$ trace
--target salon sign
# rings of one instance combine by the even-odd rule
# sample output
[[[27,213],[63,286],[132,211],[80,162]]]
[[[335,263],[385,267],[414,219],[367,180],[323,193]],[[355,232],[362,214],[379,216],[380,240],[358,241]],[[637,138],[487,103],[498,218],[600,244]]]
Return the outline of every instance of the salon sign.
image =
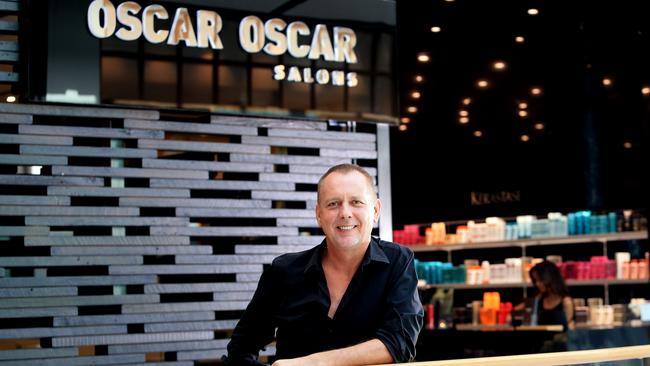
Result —
[[[219,33],[223,27],[222,19],[217,12],[208,10],[197,10],[194,24],[187,9],[182,7],[175,9],[170,29],[157,28],[154,21],[170,19],[170,14],[164,6],[154,4],[144,7],[133,1],[124,2],[115,7],[110,0],[93,0],[88,7],[87,18],[88,29],[93,36],[102,39],[114,36],[124,41],[132,41],[144,37],[149,43],[175,46],[182,42],[188,47],[207,48],[218,50],[225,48]],[[358,61],[354,49],[356,42],[356,35],[352,29],[344,27],[333,27],[331,35],[325,25],[319,23],[312,29],[299,20],[287,24],[283,19],[275,18],[264,21],[255,15],[243,17],[239,24],[238,41],[242,49],[251,54],[262,52],[272,56],[278,56],[287,53],[293,57],[353,64]],[[309,67],[288,66],[280,64],[273,67],[273,79],[281,81],[326,84],[354,87],[358,84],[357,73],[338,70],[319,69],[314,71]]]

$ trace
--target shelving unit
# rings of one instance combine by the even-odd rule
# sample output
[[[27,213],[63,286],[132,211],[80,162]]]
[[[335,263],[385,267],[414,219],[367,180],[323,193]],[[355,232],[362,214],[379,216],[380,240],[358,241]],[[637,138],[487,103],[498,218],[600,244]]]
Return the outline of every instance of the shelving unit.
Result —
[[[421,289],[443,288],[460,289],[489,289],[512,288],[525,288],[532,287],[531,283],[522,282],[520,283],[498,283],[473,285],[463,284],[432,284],[419,287]],[[566,280],[568,286],[608,286],[623,285],[646,284],[650,284],[650,280],[648,279],[620,280],[610,279],[599,279],[595,280]]]
[[[559,237],[530,239],[513,240],[492,242],[466,243],[460,244],[410,245],[409,248],[415,252],[444,251],[450,252],[455,250],[493,248],[512,247],[521,247],[541,245],[558,245],[575,244],[599,242],[604,243],[611,241],[639,240],[648,238],[648,231],[635,231],[633,232],[626,232],[603,234],[580,235]]]
[[[452,262],[452,253],[465,250],[507,248],[520,248],[522,257],[527,256],[527,247],[550,246],[571,245],[589,243],[602,243],[602,254],[607,256],[608,252],[607,242],[617,242],[633,240],[643,240],[648,239],[648,230],[643,231],[623,232],[602,234],[580,235],[559,237],[527,239],[492,242],[466,243],[461,244],[413,245],[408,246],[416,255],[427,252],[447,252],[447,262]],[[422,291],[432,289],[445,288],[459,290],[474,290],[522,289],[523,295],[527,297],[528,289],[533,288],[531,283],[520,282],[518,283],[496,283],[472,285],[464,284],[432,284],[419,287]],[[650,284],[650,279],[621,280],[617,279],[596,279],[594,280],[567,280],[567,286],[574,287],[602,286],[606,303],[609,303],[609,286],[637,285]]]

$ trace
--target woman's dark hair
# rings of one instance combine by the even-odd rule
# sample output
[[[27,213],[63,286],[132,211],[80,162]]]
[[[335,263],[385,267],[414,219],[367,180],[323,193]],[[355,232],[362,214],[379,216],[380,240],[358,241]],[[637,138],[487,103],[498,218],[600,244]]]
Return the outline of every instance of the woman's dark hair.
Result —
[[[545,260],[530,268],[531,279],[535,278],[543,283],[548,292],[563,297],[569,296],[568,288],[564,280],[558,267],[555,263]]]

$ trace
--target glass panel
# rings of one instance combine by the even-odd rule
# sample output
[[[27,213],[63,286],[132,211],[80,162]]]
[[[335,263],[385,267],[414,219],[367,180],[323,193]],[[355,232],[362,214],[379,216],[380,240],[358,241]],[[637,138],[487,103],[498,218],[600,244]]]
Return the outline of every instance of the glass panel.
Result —
[[[279,103],[279,82],[273,79],[272,69],[268,68],[254,68],[252,71],[253,91],[251,104],[259,106],[277,106]]]
[[[247,76],[245,67],[229,66],[219,66],[219,72],[218,76],[219,80],[219,104],[226,104],[245,105],[247,101],[246,94]]]
[[[195,64],[187,63],[183,65],[183,90],[182,99],[184,103],[212,103],[212,83],[213,69],[211,64]]]
[[[101,71],[101,83],[102,81],[101,96],[102,102],[109,102],[118,99],[122,99],[133,100],[138,99],[138,81],[139,79],[137,67],[137,61],[118,57],[110,57],[106,56],[102,58]]]
[[[381,33],[379,36],[379,46],[375,57],[376,61],[376,72],[390,72],[392,63],[393,55],[393,38],[391,34],[385,33]]]
[[[211,48],[183,47],[183,57],[188,58],[206,60],[212,60],[214,57],[214,50]]]
[[[358,62],[354,64],[350,64],[350,70],[361,70],[370,71],[371,66],[372,62],[372,46],[373,38],[371,34],[365,32],[357,31],[356,34],[357,38],[357,42],[354,48],[357,58]]]
[[[348,109],[355,112],[371,112],[370,98],[371,94],[370,89],[370,77],[362,75],[357,75],[358,85],[354,87],[348,89],[349,98]]]
[[[145,54],[156,55],[163,55],[172,56],[176,55],[176,47],[167,45],[165,43],[157,44],[152,44],[145,41],[144,44],[144,50]]]
[[[131,52],[135,53],[138,49],[138,41],[124,41],[119,39],[115,37],[109,37],[101,40],[101,44],[102,50],[107,51],[112,51]]]
[[[334,86],[330,84],[322,85],[315,85],[316,95],[316,110],[344,111],[343,105],[344,97],[343,87],[339,86]]]
[[[172,62],[162,61],[146,61],[144,71],[145,75],[144,82],[144,99],[148,100],[166,102],[176,102],[176,87],[177,79],[176,64]]]
[[[393,86],[389,77],[377,76],[375,79],[374,94],[375,98],[374,103],[374,113],[382,114],[387,115],[393,115],[394,111],[393,91]]]
[[[248,53],[244,52],[238,42],[238,29],[239,23],[234,21],[224,20],[223,21],[224,24],[221,32],[222,40],[224,46],[223,50],[219,50],[219,57],[224,60],[237,61],[245,61]]]
[[[300,83],[287,82],[283,84],[283,106],[288,109],[297,110],[304,110],[311,109],[310,102],[310,84]]]

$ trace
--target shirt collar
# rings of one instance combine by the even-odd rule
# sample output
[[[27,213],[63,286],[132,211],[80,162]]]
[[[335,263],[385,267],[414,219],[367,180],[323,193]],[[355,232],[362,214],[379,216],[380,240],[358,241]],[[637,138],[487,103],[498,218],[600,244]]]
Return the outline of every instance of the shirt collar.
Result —
[[[379,239],[371,237],[370,243],[362,261],[361,266],[364,267],[373,262],[390,263],[390,262],[384,251],[379,244]],[[315,248],[305,268],[304,273],[306,274],[311,271],[318,270],[322,271],[322,258],[326,245],[326,239],[322,239],[324,240]]]

